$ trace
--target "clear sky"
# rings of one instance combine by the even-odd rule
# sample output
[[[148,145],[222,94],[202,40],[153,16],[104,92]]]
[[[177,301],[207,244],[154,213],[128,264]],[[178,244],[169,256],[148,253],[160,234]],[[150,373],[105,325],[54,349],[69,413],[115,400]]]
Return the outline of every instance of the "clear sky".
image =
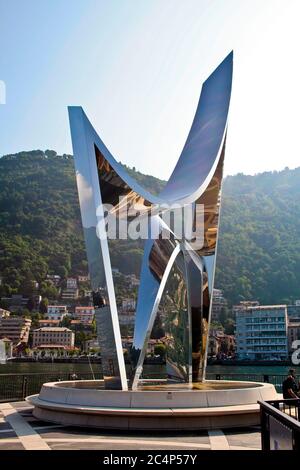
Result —
[[[6,84],[6,104],[0,104],[0,155],[34,149],[53,149],[60,153],[72,153],[67,111],[67,105],[82,105],[98,133],[115,158],[146,173],[167,179],[175,165],[183,146],[195,112],[202,83],[229,52],[234,49],[234,79],[229,124],[225,170],[228,175],[240,172],[251,174],[263,171],[300,166],[299,136],[300,130],[299,112],[300,108],[300,0],[25,0],[0,0],[0,79]]]

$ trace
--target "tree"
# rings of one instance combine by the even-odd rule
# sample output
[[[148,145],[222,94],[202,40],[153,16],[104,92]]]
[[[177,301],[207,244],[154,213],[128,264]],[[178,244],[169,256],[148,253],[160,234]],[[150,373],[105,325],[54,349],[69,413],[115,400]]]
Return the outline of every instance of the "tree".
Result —
[[[48,304],[48,300],[47,298],[43,298],[40,303],[39,309],[40,313],[46,314],[47,312]]]
[[[87,263],[77,193],[73,158],[68,155],[62,156],[49,149],[45,152],[38,150],[0,157],[0,297],[8,297],[15,293],[32,296],[31,287],[27,282],[33,280],[43,284],[47,274],[58,274],[64,279],[70,274],[75,276],[86,269]],[[299,298],[300,272],[300,193],[299,188],[300,168],[275,172],[266,172],[252,176],[240,174],[226,177],[223,184],[219,239],[215,281],[215,286],[223,290],[230,307],[241,300],[258,300],[262,304],[290,303]],[[139,276],[144,245],[139,241],[120,240],[113,244],[111,254],[112,264],[125,274],[134,273]],[[164,187],[164,182],[152,176],[142,174],[134,169],[125,168],[145,188],[157,194]],[[41,296],[49,299],[56,298],[54,292],[44,291]],[[223,324],[227,318],[224,312]]]
[[[48,148],[45,152],[45,155],[49,158],[55,158],[57,156],[57,152],[56,152],[52,150],[48,150]]]
[[[40,292],[41,296],[49,299],[53,299],[54,300],[58,298],[58,291],[56,287],[50,282],[48,281],[44,281],[46,282],[41,283]]]
[[[225,334],[232,335],[234,335],[235,323],[236,322],[232,319],[227,319],[225,323]]]
[[[29,311],[32,311],[34,309],[35,305],[34,299],[31,297],[30,297],[27,303],[27,307]]]
[[[61,322],[61,326],[64,327],[65,327],[69,328],[71,324],[71,317],[67,315],[65,316],[64,316]]]
[[[156,344],[154,348],[154,354],[156,355],[158,355],[162,358],[160,359],[164,359],[166,354],[166,346],[164,344],[160,343],[158,344]]]
[[[155,339],[159,339],[163,337],[165,334],[165,332],[162,323],[161,315],[159,313],[156,317],[151,334],[151,338]]]

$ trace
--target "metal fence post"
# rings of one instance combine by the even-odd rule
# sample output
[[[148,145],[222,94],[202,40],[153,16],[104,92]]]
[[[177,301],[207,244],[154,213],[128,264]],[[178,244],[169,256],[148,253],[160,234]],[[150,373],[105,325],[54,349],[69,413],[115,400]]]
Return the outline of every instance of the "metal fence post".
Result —
[[[260,406],[261,426],[261,446],[263,451],[268,450],[270,450],[270,441],[269,422],[269,418],[267,414],[264,409]]]
[[[293,435],[293,450],[299,451],[300,449],[300,432],[294,430]]]
[[[22,399],[24,400],[27,395],[27,386],[28,382],[27,377],[26,375],[23,375],[22,384]]]

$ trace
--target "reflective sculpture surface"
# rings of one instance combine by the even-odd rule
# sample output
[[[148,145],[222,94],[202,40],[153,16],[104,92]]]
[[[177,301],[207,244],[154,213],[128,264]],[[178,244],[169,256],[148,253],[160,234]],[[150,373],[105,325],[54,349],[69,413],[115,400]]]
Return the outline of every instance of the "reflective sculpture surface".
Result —
[[[227,122],[231,90],[233,53],[226,58],[203,84],[200,98],[193,123],[177,165],[163,190],[156,196],[139,185],[112,156],[93,128],[81,107],[69,107],[70,123],[82,220],[96,315],[97,329],[101,352],[103,373],[106,387],[124,389],[137,388],[142,372],[147,347],[156,316],[159,309],[163,318],[165,333],[164,339],[168,377],[172,380],[192,382],[204,380],[205,366],[219,220],[220,199],[225,147]],[[128,227],[128,220],[137,226],[147,219],[148,223],[144,245],[135,318],[133,342],[130,354],[131,368],[126,372],[111,261],[107,221],[119,228],[120,238],[132,238],[133,232]],[[191,207],[188,219],[178,217],[187,206]],[[183,224],[185,230],[179,230]]]

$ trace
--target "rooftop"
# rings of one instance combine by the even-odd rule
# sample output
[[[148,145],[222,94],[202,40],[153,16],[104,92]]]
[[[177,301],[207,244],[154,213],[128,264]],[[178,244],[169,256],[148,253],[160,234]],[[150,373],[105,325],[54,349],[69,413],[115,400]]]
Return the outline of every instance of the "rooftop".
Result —
[[[67,305],[48,305],[47,309],[48,308],[67,308]]]
[[[92,306],[85,306],[87,307],[81,306],[77,306],[76,305],[75,310],[93,310],[96,309]]]
[[[40,325],[41,324],[45,323],[50,324],[48,323],[55,324],[59,324],[59,320],[50,320],[52,319],[47,320],[43,319],[44,320],[39,320]]]
[[[240,311],[243,313],[246,313],[250,311],[272,310],[285,309],[287,308],[287,305],[269,305],[249,306],[245,306],[241,305],[243,306],[237,306],[236,305],[235,310],[239,311],[237,307],[240,307]]]
[[[61,332],[65,331],[67,332],[71,332],[71,330],[65,327],[40,327],[42,328],[35,329],[34,332],[37,331],[54,332]]]
[[[44,349],[42,348],[49,349],[59,349],[70,350],[77,349],[79,348],[75,348],[68,346],[60,344],[41,344],[39,345],[34,347],[33,349]]]

